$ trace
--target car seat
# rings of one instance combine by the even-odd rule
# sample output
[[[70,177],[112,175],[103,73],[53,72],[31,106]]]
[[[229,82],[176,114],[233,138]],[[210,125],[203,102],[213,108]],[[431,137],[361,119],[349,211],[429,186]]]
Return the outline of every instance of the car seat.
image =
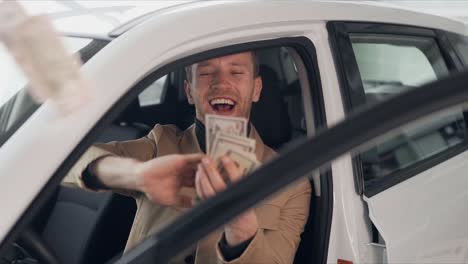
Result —
[[[292,136],[292,130],[289,115],[279,87],[279,80],[275,71],[271,68],[265,65],[260,65],[259,70],[259,74],[262,79],[262,93],[259,101],[253,104],[251,114],[251,122],[255,127],[265,144],[276,150],[278,149],[290,140]]]
[[[57,199],[47,222],[42,233],[43,239],[54,252],[61,262],[70,264],[103,263],[110,259],[124,249],[133,220],[136,209],[136,205],[134,199],[110,192],[90,192],[75,188],[61,186],[58,192]]]
[[[132,225],[136,210],[136,204],[135,199],[112,192],[90,192],[82,189],[60,186],[54,197],[37,218],[36,229],[42,234],[42,238],[52,250],[62,263],[73,264],[104,263],[119,253],[123,251]],[[122,120],[119,124],[113,124],[106,129],[97,140],[97,142],[107,142],[117,140],[128,140],[138,138],[148,133],[147,128],[142,126],[129,126]]]

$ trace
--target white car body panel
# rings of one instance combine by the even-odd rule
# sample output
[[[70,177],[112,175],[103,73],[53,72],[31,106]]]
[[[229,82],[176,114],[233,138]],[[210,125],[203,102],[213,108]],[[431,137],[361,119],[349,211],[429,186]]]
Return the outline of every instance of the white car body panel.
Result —
[[[298,2],[290,3],[270,1],[238,2],[209,1],[166,9],[117,38],[90,60],[83,68],[83,72],[91,84],[91,99],[75,112],[63,117],[50,102],[43,105],[0,149],[0,185],[2,216],[0,223],[0,242],[4,238],[34,198],[66,158],[88,132],[112,106],[122,96],[147,74],[169,63],[192,54],[238,43],[286,37],[305,36],[311,39],[316,47],[328,124],[332,125],[344,118],[344,110],[331,50],[327,37],[326,22],[332,20],[362,21],[405,24],[446,30],[468,35],[466,28],[462,23],[444,18],[408,11],[398,11],[399,17],[392,15],[396,9],[384,8],[367,4],[318,2]],[[380,257],[366,244],[370,242],[369,223],[364,222],[366,210],[361,198],[355,191],[351,155],[345,155],[332,163],[334,191],[334,207],[328,260],[346,259],[358,262],[373,262]],[[424,178],[434,190],[440,177],[436,173],[442,170],[430,170],[429,177],[422,174],[370,199],[369,204],[376,209],[372,213],[373,218],[383,226],[382,235],[392,241],[398,231],[396,226],[386,230],[392,211],[384,211],[395,202],[390,199],[396,191],[411,195],[412,183]],[[399,256],[411,256],[411,247],[400,247],[399,243],[388,243],[388,249],[409,251]],[[454,185],[462,188],[461,182],[466,183],[459,172],[451,176]],[[395,255],[388,255],[397,260]],[[263,15],[259,15],[260,8]]]
[[[362,220],[362,215],[364,215],[364,207],[360,195],[356,194],[352,166],[351,155],[348,154],[336,160],[331,165],[332,169],[334,188],[334,205],[328,254],[328,260],[342,259],[369,262],[376,262],[372,260],[379,260],[379,256],[374,256],[375,251],[371,250],[366,244],[371,242],[371,236],[366,225]],[[330,49],[328,33],[324,22],[322,25],[316,27],[313,33],[305,35],[312,40],[316,49],[322,87],[339,87],[335,66],[333,62],[332,50]],[[344,119],[344,111],[340,89],[323,89],[323,97],[327,118],[328,126],[332,126],[338,122]],[[361,240],[361,244],[356,242]]]
[[[350,154],[332,163],[332,167],[333,177],[340,176],[340,180],[333,182],[339,182],[338,186],[334,185],[334,206],[328,255],[328,259],[339,259],[357,260],[359,255],[359,250],[354,246],[353,242],[355,231],[355,225],[349,226],[343,219],[347,217],[352,218],[347,211],[343,211],[351,200],[347,198],[341,199],[343,197],[349,197],[360,196],[355,193],[353,184],[347,185],[347,181],[342,178],[353,180],[352,174],[352,170],[348,170],[347,164],[351,161]],[[328,63],[334,60],[329,44],[328,34],[325,23],[315,25],[313,32],[305,36],[313,41],[316,50],[322,87],[339,87],[339,84],[334,63]],[[344,119],[344,111],[340,89],[323,89],[323,97],[328,125],[330,126]],[[348,177],[351,171],[351,177]]]
[[[380,193],[367,199],[372,220],[381,234],[385,238],[389,263],[406,263],[410,262],[429,263],[466,263],[468,259],[468,231],[466,227],[466,219],[468,219],[468,210],[463,210],[468,202],[468,178],[465,174],[468,170],[468,152],[464,152],[442,163]],[[447,241],[447,237],[454,238]]]

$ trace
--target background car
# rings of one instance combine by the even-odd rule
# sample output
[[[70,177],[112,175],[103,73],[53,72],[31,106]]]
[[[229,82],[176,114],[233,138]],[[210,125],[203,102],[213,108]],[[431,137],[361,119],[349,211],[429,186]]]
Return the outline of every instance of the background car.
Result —
[[[260,103],[254,106],[252,120],[265,142],[280,152],[280,159],[266,165],[263,171],[288,158],[297,143],[317,135],[370,104],[376,104],[425,84],[464,70],[468,64],[467,26],[458,21],[410,11],[368,4],[324,2],[283,3],[279,2],[210,2],[183,4],[159,10],[124,24],[104,36],[68,34],[68,38],[88,39],[76,48],[85,63],[82,71],[92,84],[91,99],[79,110],[60,118],[52,104],[36,105],[23,89],[1,106],[0,189],[3,221],[0,225],[1,257],[13,251],[49,262],[77,263],[104,262],[123,249],[135,208],[133,201],[112,193],[91,193],[60,186],[61,180],[85,150],[94,142],[133,139],[143,136],[157,123],[172,123],[183,129],[193,122],[193,109],[187,102],[183,91],[184,67],[199,60],[250,49],[258,51],[265,90]],[[306,171],[314,190],[309,218],[296,258],[295,263],[321,263],[345,260],[356,262],[463,262],[467,251],[463,205],[467,198],[462,194],[466,184],[461,166],[466,156],[466,114],[457,108],[410,128],[405,128],[392,137],[356,154],[347,153],[319,170]],[[181,246],[202,235],[187,233],[173,248],[158,256],[162,262]],[[153,256],[142,246],[123,259],[120,263]],[[198,229],[206,233],[212,226],[208,221]],[[192,219],[183,217],[176,223],[190,223]],[[373,120],[378,127],[387,120]],[[260,8],[270,16],[258,16]],[[264,182],[265,190],[276,183]],[[319,153],[308,153],[312,161]],[[208,202],[199,210],[207,210]],[[41,252],[41,245],[50,248]]]

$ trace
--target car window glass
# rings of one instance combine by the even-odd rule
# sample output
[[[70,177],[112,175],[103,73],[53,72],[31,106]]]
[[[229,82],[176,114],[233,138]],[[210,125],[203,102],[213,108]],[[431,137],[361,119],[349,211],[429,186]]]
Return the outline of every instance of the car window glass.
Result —
[[[449,71],[439,48],[434,39],[430,38],[392,35],[379,35],[351,34],[351,39],[363,85],[366,104],[379,102],[395,95],[448,75]],[[432,157],[445,150],[463,143],[466,137],[466,125],[463,112],[458,110],[422,123],[417,126],[403,130],[397,135],[375,146],[369,150],[361,153],[361,160],[365,185],[369,186],[376,180],[400,171],[414,164]]]
[[[468,68],[468,36],[464,36],[456,34],[450,33],[448,35],[450,40],[453,44],[457,52],[460,56],[466,68]]]
[[[159,104],[161,101],[161,97],[163,93],[164,89],[167,79],[167,75],[160,78],[154,82],[149,86],[143,92],[139,94],[138,98],[140,106],[142,107]]]
[[[372,96],[378,96],[396,94],[431,81],[438,79],[438,76],[443,76],[448,74],[448,70],[435,41],[430,39],[414,37],[392,36],[366,35],[352,34],[351,39],[364,88],[367,100],[372,100]]]
[[[0,69],[2,73],[0,76],[0,106],[4,105],[15,93],[23,87],[24,87],[27,82],[26,78],[12,56],[4,45],[4,44],[0,42]]]

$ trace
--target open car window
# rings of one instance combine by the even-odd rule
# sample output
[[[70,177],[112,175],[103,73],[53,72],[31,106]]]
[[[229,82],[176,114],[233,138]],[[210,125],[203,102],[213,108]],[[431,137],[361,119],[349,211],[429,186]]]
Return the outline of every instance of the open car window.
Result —
[[[132,225],[137,213],[136,205],[133,194],[119,190],[112,192],[92,192],[78,188],[69,183],[68,174],[62,185],[57,188],[42,213],[33,220],[34,227],[61,261],[69,263],[75,260],[84,261],[90,258],[104,263],[125,249]],[[251,117],[252,127],[261,136],[264,143],[272,149],[264,151],[279,151],[295,140],[303,139],[316,131],[308,131],[308,127],[319,128],[324,125],[324,119],[316,115],[316,120],[306,120],[306,115],[323,111],[312,111],[310,102],[304,105],[304,100],[311,100],[310,96],[320,97],[319,77],[312,63],[316,63],[313,47],[310,42],[299,39],[288,46],[292,40],[284,40],[284,44],[257,44],[262,46],[255,49],[258,59],[258,71],[264,89],[260,101],[254,104]],[[168,73],[153,72],[134,87],[140,91],[117,117],[93,141],[101,144],[115,141],[126,142],[137,139],[147,138],[156,125],[172,124],[172,129],[178,129],[179,133],[192,126],[195,120],[195,109],[187,100],[184,88],[186,77],[185,68],[181,67]],[[176,213],[172,212],[157,226],[153,227],[144,237],[146,239],[159,230],[179,217],[181,212]],[[305,212],[309,210],[310,180],[304,179],[304,186],[309,189],[305,193],[307,201],[302,208]],[[268,223],[266,218],[261,218],[261,226],[277,229],[273,223]],[[181,258],[194,257],[194,251],[189,251],[174,257]],[[311,50],[309,54],[295,47],[299,44]],[[289,258],[294,258],[295,251],[289,251]],[[301,225],[305,225],[307,220],[303,216]],[[137,198],[137,206],[142,201]],[[143,242],[141,239],[134,247]],[[270,122],[273,115],[275,122]],[[113,241],[110,244],[103,241]],[[313,125],[307,124],[315,121]]]

